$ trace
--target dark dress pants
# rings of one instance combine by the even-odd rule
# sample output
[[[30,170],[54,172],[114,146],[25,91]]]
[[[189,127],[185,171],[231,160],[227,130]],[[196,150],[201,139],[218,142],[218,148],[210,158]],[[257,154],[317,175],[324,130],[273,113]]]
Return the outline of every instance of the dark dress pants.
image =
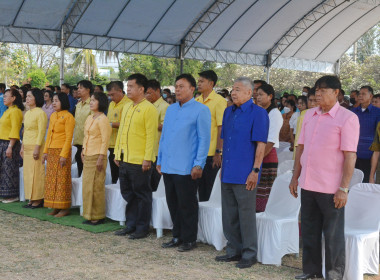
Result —
[[[369,179],[371,167],[371,159],[363,159],[357,158],[355,166],[355,168],[361,170],[364,174],[363,183],[369,183]]]
[[[213,168],[212,166],[213,160],[213,156],[208,156],[202,173],[202,177],[201,178],[197,180],[198,185],[199,201],[208,201],[210,197],[214,183],[217,174],[219,169],[219,167]]]
[[[222,205],[222,217],[223,229],[227,242],[226,252],[228,256],[240,255],[245,259],[254,260],[252,259],[257,259],[257,239],[256,216],[256,198],[257,188],[251,191],[246,190],[246,184],[236,184],[222,183],[221,187]]]
[[[108,159],[109,159],[110,168],[111,172],[112,184],[116,184],[119,178],[119,167],[115,164],[114,159],[115,157],[114,152],[114,148],[109,148],[109,152],[110,152]]]
[[[345,268],[345,248],[344,225],[344,207],[340,209],[335,208],[333,198],[335,194],[328,194],[310,191],[301,189],[301,229],[303,244],[303,273],[309,273],[322,274],[322,232],[325,240],[325,257],[326,279],[343,279],[343,275]]]
[[[197,241],[198,219],[198,202],[196,194],[197,194],[197,185],[195,180],[192,180],[191,175],[164,174],[163,177],[165,185],[166,197],[167,202],[173,225],[172,233],[174,238],[178,238],[186,243]]]
[[[77,164],[78,173],[78,177],[82,177],[81,176],[83,169],[83,164],[81,156],[82,148],[84,146],[80,145],[75,145],[76,148],[77,146],[77,151],[75,155],[75,159]]]
[[[145,233],[149,231],[152,208],[152,192],[150,184],[152,169],[145,172],[142,171],[142,165],[120,162],[119,174],[120,182],[120,188],[122,196],[127,203],[126,210],[126,226],[129,227],[136,228],[136,233]]]

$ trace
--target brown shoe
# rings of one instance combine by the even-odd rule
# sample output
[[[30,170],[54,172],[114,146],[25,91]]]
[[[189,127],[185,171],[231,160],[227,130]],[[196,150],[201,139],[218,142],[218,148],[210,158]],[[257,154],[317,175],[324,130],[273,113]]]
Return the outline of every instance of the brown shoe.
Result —
[[[59,209],[52,209],[54,210],[46,215],[49,215],[54,216],[59,213]]]
[[[54,217],[58,217],[57,218],[66,216],[70,214],[70,211],[67,209],[63,210],[60,210],[59,213],[54,216]]]

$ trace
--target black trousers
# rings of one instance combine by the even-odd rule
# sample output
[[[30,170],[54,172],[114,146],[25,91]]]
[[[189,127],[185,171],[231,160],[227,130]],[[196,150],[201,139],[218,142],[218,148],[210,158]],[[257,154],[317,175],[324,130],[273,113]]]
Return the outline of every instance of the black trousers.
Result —
[[[81,176],[83,169],[83,164],[81,156],[82,148],[84,146],[80,145],[75,145],[76,148],[77,146],[77,151],[75,155],[75,159],[77,164],[78,172],[78,177],[82,177]]]
[[[322,274],[322,231],[325,239],[325,257],[326,279],[343,279],[345,267],[345,248],[344,225],[344,207],[340,209],[335,208],[333,200],[334,194],[328,194],[303,190],[302,188],[301,193],[301,228],[303,243],[303,273],[313,273]]]
[[[357,158],[356,161],[355,168],[359,169],[360,170],[364,173],[363,183],[369,183],[369,179],[371,167],[371,159],[363,159]]]
[[[126,211],[126,227],[135,227],[137,233],[144,233],[149,231],[152,208],[152,192],[150,184],[152,169],[145,172],[142,171],[142,165],[120,162],[119,174],[120,178],[120,188],[123,199],[127,202]]]
[[[109,148],[109,153],[110,151],[109,158],[108,156],[111,172],[112,184],[116,184],[119,178],[119,167],[115,164],[114,159],[115,157],[114,152],[114,148]]]
[[[156,160],[153,162],[152,163],[152,167],[151,184],[151,188],[153,192],[157,191],[158,186],[161,179],[161,174],[159,173],[158,172],[156,168],[157,158],[156,156]]]
[[[199,201],[208,201],[210,197],[215,179],[219,169],[219,167],[213,168],[212,166],[213,160],[213,156],[208,156],[202,173],[202,177],[201,178],[197,180],[198,185]]]
[[[172,233],[174,238],[178,238],[186,243],[190,242],[194,242],[197,240],[198,220],[198,202],[196,194],[197,194],[197,185],[195,180],[192,180],[191,175],[164,174],[163,177],[165,185],[166,198],[173,225],[173,229]]]

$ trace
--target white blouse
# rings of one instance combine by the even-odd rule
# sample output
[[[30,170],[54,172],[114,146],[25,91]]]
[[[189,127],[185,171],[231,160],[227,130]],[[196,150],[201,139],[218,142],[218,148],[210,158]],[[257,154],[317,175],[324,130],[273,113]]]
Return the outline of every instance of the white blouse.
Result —
[[[283,124],[283,118],[281,113],[276,107],[269,112],[269,129],[267,142],[271,142],[274,143],[274,148],[279,148],[279,135],[281,128]]]

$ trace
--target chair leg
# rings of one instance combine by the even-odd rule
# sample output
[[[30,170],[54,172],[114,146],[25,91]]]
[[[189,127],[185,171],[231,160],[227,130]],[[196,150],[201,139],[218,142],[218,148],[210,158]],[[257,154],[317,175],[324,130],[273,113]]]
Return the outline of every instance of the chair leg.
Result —
[[[81,205],[80,208],[80,216],[83,216],[83,205]]]
[[[157,239],[162,237],[163,235],[163,229],[162,228],[158,228],[157,227],[156,232]]]
[[[295,256],[297,258],[299,258],[299,253],[296,253]]]
[[[125,221],[121,221],[119,222],[120,226],[125,226]]]

